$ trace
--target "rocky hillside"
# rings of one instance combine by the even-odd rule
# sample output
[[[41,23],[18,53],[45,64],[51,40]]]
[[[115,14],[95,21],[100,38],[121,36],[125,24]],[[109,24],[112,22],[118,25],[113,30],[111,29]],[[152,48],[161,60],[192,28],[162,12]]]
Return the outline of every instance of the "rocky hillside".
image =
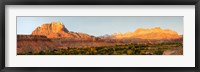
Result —
[[[35,35],[17,35],[17,51],[18,53],[29,52],[33,51],[38,52],[42,50],[52,50],[57,48],[61,46],[62,45],[58,45],[60,44],[54,42],[50,39],[45,36]]]
[[[68,31],[66,27],[65,29],[65,26],[60,22],[50,22],[52,23],[47,23],[40,26],[35,29],[32,33],[32,35],[43,35],[47,37],[48,38],[65,38],[80,39],[93,39],[94,37],[84,33],[72,32]]]
[[[181,38],[180,34],[179,36],[178,33],[172,30],[168,29],[162,29],[159,27],[154,27],[156,28],[151,28],[147,29],[141,28],[138,29],[134,32],[128,32],[123,34],[121,33],[116,33],[112,35],[113,37],[113,38],[117,39],[132,38],[147,39],[154,39],[158,40],[163,39],[177,39]]]

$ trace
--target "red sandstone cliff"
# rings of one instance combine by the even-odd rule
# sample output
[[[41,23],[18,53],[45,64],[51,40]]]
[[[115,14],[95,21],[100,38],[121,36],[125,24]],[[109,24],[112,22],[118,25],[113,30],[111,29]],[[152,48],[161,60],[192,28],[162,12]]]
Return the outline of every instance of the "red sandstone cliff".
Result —
[[[73,32],[69,32],[61,22],[50,22],[52,23],[48,23],[41,25],[41,26],[36,28],[32,33],[32,35],[43,35],[48,37],[46,38],[70,38],[74,39],[72,38],[77,39],[93,39],[94,37],[84,33]]]

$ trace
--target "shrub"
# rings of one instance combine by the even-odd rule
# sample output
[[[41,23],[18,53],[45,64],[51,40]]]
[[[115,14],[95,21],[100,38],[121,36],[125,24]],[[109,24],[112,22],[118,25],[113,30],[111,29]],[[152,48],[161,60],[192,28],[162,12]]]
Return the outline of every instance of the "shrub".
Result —
[[[159,50],[158,50],[153,53],[157,55],[162,55],[163,53],[163,51]]]

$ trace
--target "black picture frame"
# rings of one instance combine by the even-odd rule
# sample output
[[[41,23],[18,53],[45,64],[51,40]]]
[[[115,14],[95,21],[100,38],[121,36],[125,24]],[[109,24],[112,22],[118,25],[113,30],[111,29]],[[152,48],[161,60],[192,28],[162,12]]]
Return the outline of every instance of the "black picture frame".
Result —
[[[111,72],[109,71],[118,72],[200,72],[200,61],[200,44],[198,44],[200,40],[199,38],[200,26],[200,0],[1,0],[0,3],[0,40],[1,44],[0,42],[1,49],[0,47],[0,66],[1,72]],[[6,39],[5,34],[5,5],[195,5],[195,67],[5,67],[5,37]]]

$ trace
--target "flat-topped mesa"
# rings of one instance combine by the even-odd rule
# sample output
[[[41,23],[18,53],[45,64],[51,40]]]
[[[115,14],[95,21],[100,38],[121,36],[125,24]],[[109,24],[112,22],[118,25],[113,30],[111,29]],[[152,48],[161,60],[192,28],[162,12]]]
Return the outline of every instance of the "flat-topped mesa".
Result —
[[[177,34],[178,36],[178,33],[172,30],[168,29],[161,29],[160,27],[157,27],[153,28],[149,28],[145,29],[141,28],[137,29],[134,33],[134,35],[138,35],[147,34],[160,33],[173,34]]]
[[[147,39],[177,39],[181,38],[180,34],[179,36],[178,33],[172,30],[168,29],[161,29],[160,27],[156,27],[154,28],[148,28],[146,29],[142,28],[138,28],[137,30],[133,32],[129,32],[122,34],[114,35],[116,39],[130,38],[134,38]]]
[[[52,33],[57,33],[62,32],[66,33],[69,32],[61,22],[50,22],[52,23],[48,23],[41,25],[41,26],[36,28],[32,33],[32,35],[45,35],[46,36]]]

